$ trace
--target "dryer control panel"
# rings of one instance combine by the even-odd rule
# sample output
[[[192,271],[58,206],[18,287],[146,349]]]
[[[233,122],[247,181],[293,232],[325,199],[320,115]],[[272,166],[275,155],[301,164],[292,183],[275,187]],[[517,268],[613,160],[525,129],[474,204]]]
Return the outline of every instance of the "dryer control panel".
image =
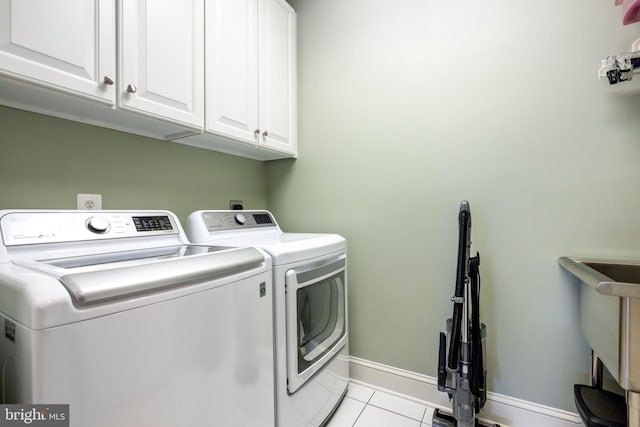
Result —
[[[201,214],[208,231],[235,230],[249,228],[276,227],[276,223],[271,214],[267,211],[208,211]]]

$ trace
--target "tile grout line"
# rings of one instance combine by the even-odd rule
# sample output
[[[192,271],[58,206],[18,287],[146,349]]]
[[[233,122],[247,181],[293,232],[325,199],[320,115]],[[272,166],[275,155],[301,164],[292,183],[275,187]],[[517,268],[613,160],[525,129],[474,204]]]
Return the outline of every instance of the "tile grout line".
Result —
[[[425,407],[425,413],[423,414],[423,418],[421,422],[420,427],[426,426],[431,427],[432,425],[432,420],[430,420],[429,424],[426,424],[425,418],[427,415],[429,407]]]
[[[422,425],[427,411],[427,407],[425,405],[424,408],[421,419],[419,420],[421,427]]]
[[[371,399],[373,395],[375,392],[371,394],[371,395],[367,401],[368,402],[364,402],[365,404],[362,408],[358,415],[354,421],[352,425],[352,427],[356,427],[355,426],[357,422],[368,405],[370,403],[368,403]]]
[[[417,403],[419,405],[423,407],[422,414],[420,419],[412,417],[388,408],[377,405],[374,403],[372,403],[374,397],[378,390],[374,390],[365,402],[365,400],[356,399],[352,397],[355,400],[364,403],[364,405],[358,414],[356,418],[351,426],[355,427],[357,423],[368,406],[372,406],[373,407],[384,411],[419,423],[419,427],[424,427],[422,426],[430,427],[430,425],[425,423],[425,417],[428,412],[429,406]]]
[[[364,411],[369,404],[370,401],[375,393],[375,390],[373,390],[373,391],[367,400],[364,402],[361,400],[353,398],[353,399],[357,401],[362,402],[365,404],[354,421],[352,425],[352,427],[354,427],[358,420],[361,416]]]
[[[378,408],[397,415],[402,416],[409,419],[417,421],[421,424],[422,424],[427,411],[427,407],[428,406],[417,403],[416,404],[423,407],[422,416],[418,419],[412,417],[381,406],[371,403],[369,403],[377,391],[374,390],[374,392],[366,403],[365,408],[368,405]],[[405,400],[407,399],[402,399]]]
[[[375,390],[374,390],[369,397],[365,403],[365,404],[362,409],[358,415],[358,416],[354,422],[352,427],[355,427],[355,425],[363,413],[376,392]]]
[[[366,409],[366,406],[371,406],[384,411],[406,418],[411,420],[416,421],[422,424],[422,421],[420,420],[395,411],[390,409],[375,405],[376,404],[366,404],[365,407]],[[424,417],[424,411],[422,417],[423,419]],[[425,410],[426,412],[426,407]]]
[[[381,406],[376,405],[372,403],[368,403],[365,405],[365,409],[368,406],[372,406],[375,408],[381,409],[384,411],[390,412],[393,414],[398,415],[405,418],[422,423],[422,419],[424,418],[424,413],[427,409],[426,407],[422,413],[422,418],[419,419],[411,417],[408,415],[402,414],[399,412],[394,411],[393,409],[385,408]]]
[[[352,427],[355,427],[356,424],[359,419],[366,408],[367,406],[367,404],[365,404],[354,421],[352,425]]]

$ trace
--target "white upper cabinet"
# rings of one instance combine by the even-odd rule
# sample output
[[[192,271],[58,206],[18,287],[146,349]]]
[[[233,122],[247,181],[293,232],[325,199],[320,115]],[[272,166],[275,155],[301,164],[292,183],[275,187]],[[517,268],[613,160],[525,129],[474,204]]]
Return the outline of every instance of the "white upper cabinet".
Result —
[[[255,131],[259,128],[258,115],[258,27],[257,0],[208,0],[206,10],[206,130],[229,136],[252,145],[256,144]]]
[[[291,7],[283,0],[260,0],[259,5],[260,28],[259,35],[259,65],[260,77],[259,81],[260,93],[259,100],[260,134],[261,142],[264,146],[284,153],[295,154],[297,150],[296,141],[297,128],[296,123],[296,23],[295,14]]]
[[[256,159],[265,160],[297,156],[296,69],[296,13],[285,0],[0,0],[0,104],[160,139],[168,140]]]
[[[116,74],[115,51],[116,46],[115,27],[115,1],[59,0],[0,0],[0,68],[7,76],[20,80],[32,81],[57,90],[89,97],[99,102],[113,104],[115,99],[115,84]]]
[[[119,67],[120,71],[119,100],[118,104],[122,108],[173,120],[199,127],[204,125],[204,9],[202,0],[121,0],[119,10],[121,27]]]
[[[263,160],[297,156],[296,135],[296,15],[290,5],[283,0],[208,0],[205,5],[206,116],[204,134],[178,140],[177,142]]]
[[[201,132],[204,125],[204,0],[48,0],[0,0],[0,104],[162,139],[169,139]]]

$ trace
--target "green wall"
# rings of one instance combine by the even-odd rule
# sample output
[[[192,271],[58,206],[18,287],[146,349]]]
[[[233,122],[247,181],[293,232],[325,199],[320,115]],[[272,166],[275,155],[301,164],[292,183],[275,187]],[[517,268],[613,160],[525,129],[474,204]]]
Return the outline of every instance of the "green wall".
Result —
[[[0,209],[19,208],[47,208],[76,209],[76,193],[102,194],[104,209],[167,209],[173,211],[183,222],[191,211],[199,209],[228,209],[230,199],[243,200],[247,208],[264,208],[266,204],[266,188],[264,163],[228,155],[31,113],[0,106]]]
[[[403,0],[296,0],[298,16],[299,159],[268,163],[268,204],[284,228],[293,231],[339,232],[348,238],[351,355],[436,377],[438,335],[451,311],[456,259],[458,206],[461,199],[469,199],[473,218],[473,249],[481,252],[483,319],[488,327],[488,378],[490,391],[573,411],[572,385],[589,379],[589,351],[579,329],[578,284],[558,267],[556,257],[568,255],[640,258],[640,228],[636,219],[640,204],[640,79],[613,87],[597,79],[597,66],[605,56],[628,50],[640,31],[640,25],[622,27],[622,10],[609,2],[575,0],[538,2]]]

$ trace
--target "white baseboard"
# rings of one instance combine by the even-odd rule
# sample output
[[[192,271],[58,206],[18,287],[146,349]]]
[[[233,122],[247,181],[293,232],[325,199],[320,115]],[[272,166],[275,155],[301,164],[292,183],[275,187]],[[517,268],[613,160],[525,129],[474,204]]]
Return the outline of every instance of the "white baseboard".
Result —
[[[426,405],[444,409],[450,409],[450,405],[447,395],[437,390],[437,380],[432,377],[378,363],[355,357],[350,357],[350,376],[352,381],[375,388],[401,395]],[[480,415],[480,419],[514,427],[569,427],[584,426],[578,414],[494,393],[487,392],[487,401]]]

